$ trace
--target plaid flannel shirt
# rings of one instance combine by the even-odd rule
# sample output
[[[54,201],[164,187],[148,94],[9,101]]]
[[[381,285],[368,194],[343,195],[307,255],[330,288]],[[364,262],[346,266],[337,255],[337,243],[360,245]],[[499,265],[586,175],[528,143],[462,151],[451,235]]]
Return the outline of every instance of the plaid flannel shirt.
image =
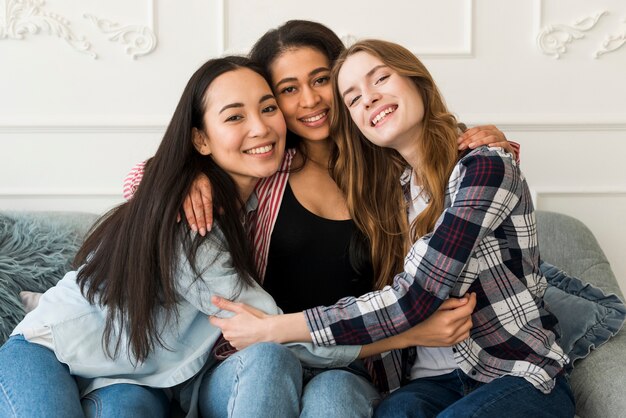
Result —
[[[468,338],[453,348],[456,361],[463,372],[478,381],[487,382],[503,375],[520,376],[545,393],[552,391],[555,376],[560,373],[568,359],[556,342],[553,328],[557,320],[543,308],[543,294],[547,285],[539,269],[539,254],[533,206],[527,184],[512,156],[497,148],[482,147],[467,154],[456,165],[449,180],[446,195],[445,209],[431,232],[414,243],[405,259],[405,271],[395,276],[393,285],[357,298],[345,298],[331,307],[317,307],[304,311],[314,344],[323,345],[346,344],[365,344],[400,333],[428,318],[448,296],[459,297],[469,292],[477,293],[477,305],[472,317],[474,325]]]

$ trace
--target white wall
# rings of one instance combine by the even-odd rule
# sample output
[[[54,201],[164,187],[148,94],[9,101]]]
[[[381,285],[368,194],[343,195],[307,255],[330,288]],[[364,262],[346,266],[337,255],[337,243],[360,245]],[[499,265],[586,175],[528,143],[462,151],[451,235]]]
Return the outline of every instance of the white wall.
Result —
[[[0,209],[75,210],[102,211],[120,201],[121,182],[129,167],[153,153],[188,77],[205,59],[227,52],[245,52],[262,32],[290,18],[314,19],[331,26],[347,41],[362,37],[380,37],[403,43],[423,58],[437,80],[452,109],[468,124],[493,122],[522,145],[523,168],[536,195],[538,208],[572,214],[585,222],[596,235],[612,263],[622,287],[626,291],[625,239],[626,175],[621,165],[626,149],[626,4],[621,0],[568,0],[566,9],[559,0],[492,0],[384,1],[345,0],[341,1],[321,0],[309,5],[289,0],[187,0],[179,3],[160,0],[123,1],[61,0],[0,1]],[[115,28],[105,20],[120,23]]]

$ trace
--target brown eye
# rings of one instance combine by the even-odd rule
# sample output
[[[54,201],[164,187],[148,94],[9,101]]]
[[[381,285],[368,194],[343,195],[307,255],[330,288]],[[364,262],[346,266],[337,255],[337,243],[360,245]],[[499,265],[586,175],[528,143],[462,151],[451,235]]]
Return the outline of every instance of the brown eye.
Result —
[[[269,106],[268,106],[263,109],[262,108],[262,113],[270,113],[274,112],[279,108],[275,105],[271,105]]]
[[[319,78],[314,81],[314,85],[323,85],[329,82],[330,78],[329,76],[325,76]]]

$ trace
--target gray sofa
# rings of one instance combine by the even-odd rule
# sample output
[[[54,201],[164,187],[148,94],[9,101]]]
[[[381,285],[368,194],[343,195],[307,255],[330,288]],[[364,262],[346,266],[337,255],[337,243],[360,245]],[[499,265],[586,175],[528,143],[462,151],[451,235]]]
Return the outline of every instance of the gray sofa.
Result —
[[[540,247],[543,259],[569,273],[601,288],[607,293],[616,293],[623,301],[623,297],[606,257],[592,234],[586,226],[576,219],[561,214],[546,212],[537,212]],[[577,362],[571,376],[571,382],[577,404],[577,416],[585,418],[626,417],[626,391],[622,385],[626,385],[626,333],[621,332],[586,358]],[[53,234],[71,232],[73,236],[81,237],[95,219],[96,215],[81,213],[41,212],[17,213],[20,218],[31,218],[41,225],[48,225]],[[0,259],[0,282],[2,278],[3,265]],[[10,298],[19,299],[17,294],[4,295]],[[8,238],[0,236],[0,243]],[[4,316],[6,310],[0,310]]]
[[[538,232],[541,255],[544,260],[585,281],[601,288],[606,293],[613,293],[625,300],[606,257],[592,233],[581,221],[568,216],[556,213],[537,211]],[[626,385],[626,332],[622,331],[587,357],[575,363],[575,367],[571,375],[571,385],[576,399],[577,415],[582,418],[626,417],[626,387],[621,385]]]

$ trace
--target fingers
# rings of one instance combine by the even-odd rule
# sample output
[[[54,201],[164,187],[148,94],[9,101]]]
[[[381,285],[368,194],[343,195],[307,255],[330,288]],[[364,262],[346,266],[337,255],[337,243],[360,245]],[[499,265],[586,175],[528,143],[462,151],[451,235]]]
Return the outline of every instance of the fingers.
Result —
[[[459,141],[460,142],[464,139],[468,138],[481,131],[482,130],[486,129],[495,128],[495,126],[491,125],[483,125],[479,126],[473,127],[467,130],[460,136]]]
[[[197,186],[199,192],[201,196],[202,203],[205,220],[206,227],[207,231],[211,230],[213,218],[212,191],[211,183],[207,177],[203,175],[203,176],[198,179]]]
[[[456,330],[453,334],[451,342],[455,344],[469,338],[473,324],[471,315],[476,305],[476,293],[470,293],[467,304],[454,311],[453,314],[458,315],[458,320],[455,322]]]
[[[187,221],[191,229],[195,232],[199,231],[198,230],[194,212],[193,209],[193,205],[190,197],[188,196],[187,196],[183,204],[183,210]]]
[[[485,125],[471,128],[458,138],[459,150],[463,150],[470,147],[472,149],[483,145],[487,145],[498,142],[506,142],[506,138],[503,132],[502,132],[496,127],[492,125]]]
[[[205,236],[207,231],[206,227],[207,223],[205,217],[205,212],[203,198],[198,188],[192,187],[189,195],[192,202],[192,206],[195,217],[196,224],[199,232],[201,236]]]
[[[473,293],[470,293],[467,307],[470,308],[471,308],[471,312],[473,312],[476,306],[477,302],[477,295],[475,292],[471,292]]]
[[[244,305],[240,303],[230,301],[221,297],[215,295],[211,297],[211,301],[214,305],[220,309],[228,311],[235,313],[240,313],[245,311]]]
[[[452,321],[462,320],[470,316],[473,312],[475,308],[476,304],[476,294],[472,292],[467,299],[467,303],[455,309],[450,311]]]
[[[460,342],[470,337],[472,326],[473,328],[473,323],[470,317],[458,328],[457,332],[451,341],[452,345]]]
[[[206,230],[210,231],[212,227],[212,210],[213,212],[212,204],[212,200],[208,198],[203,194],[201,195],[203,211],[205,220]]]
[[[489,131],[480,131],[472,136],[467,138],[459,145],[459,149],[464,149],[468,147],[471,149],[497,142],[502,142],[503,140],[502,136],[493,133]]]
[[[212,214],[212,191],[209,179],[204,174],[200,174],[194,181],[189,191],[189,193],[185,198],[183,205],[183,210],[188,223],[190,227],[194,232],[198,232],[201,236],[205,236],[207,232],[211,230],[213,217]],[[181,220],[178,217],[177,221]]]
[[[209,316],[209,322],[214,326],[218,328],[222,329],[226,326],[227,320],[227,319],[214,316]]]
[[[516,154],[515,151],[511,145],[510,142],[506,141],[502,141],[500,142],[496,142],[488,144],[491,147],[500,147],[502,148],[509,153]]]
[[[461,298],[450,298],[444,301],[438,309],[439,310],[451,310],[456,309],[467,304],[469,300],[469,298],[467,295]]]

